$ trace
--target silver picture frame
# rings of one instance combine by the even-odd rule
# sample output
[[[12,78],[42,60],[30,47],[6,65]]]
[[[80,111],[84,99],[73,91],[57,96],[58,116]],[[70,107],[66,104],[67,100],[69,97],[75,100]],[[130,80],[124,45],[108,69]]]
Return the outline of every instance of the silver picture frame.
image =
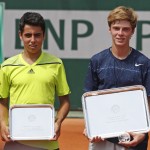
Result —
[[[140,85],[134,85],[136,86],[132,86],[116,88],[102,90],[96,91],[91,91],[87,92],[82,95],[82,104],[85,123],[88,138],[92,138],[98,136],[105,138],[117,137],[122,134],[126,132],[136,132],[145,133],[149,131],[150,129],[149,110],[148,106],[148,102],[146,94],[146,91],[144,87]]]
[[[9,112],[9,120],[10,138],[13,140],[48,140],[53,139],[54,135],[55,135],[54,130],[54,108],[52,105],[46,104],[27,104],[25,105],[14,105],[10,107]]]

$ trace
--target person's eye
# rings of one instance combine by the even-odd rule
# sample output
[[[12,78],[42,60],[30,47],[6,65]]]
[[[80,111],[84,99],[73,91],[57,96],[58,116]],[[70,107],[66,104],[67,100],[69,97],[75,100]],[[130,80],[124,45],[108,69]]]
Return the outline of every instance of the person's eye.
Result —
[[[41,33],[37,33],[39,34],[35,34],[35,37],[40,37],[41,35]]]
[[[30,38],[31,36],[31,34],[25,34],[25,37]]]
[[[131,29],[129,28],[124,28],[124,31],[129,31]]]
[[[112,28],[117,31],[120,29],[117,27]]]

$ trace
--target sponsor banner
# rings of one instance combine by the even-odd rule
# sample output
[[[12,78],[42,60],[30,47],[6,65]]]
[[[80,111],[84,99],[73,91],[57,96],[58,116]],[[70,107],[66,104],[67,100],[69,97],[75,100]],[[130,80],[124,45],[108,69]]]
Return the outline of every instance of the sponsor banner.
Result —
[[[23,47],[18,35],[18,22],[20,18],[25,12],[30,11],[34,11],[38,12],[45,18],[47,27],[46,34],[46,39],[43,46],[44,51],[51,53],[61,58],[68,59],[88,59],[94,54],[102,50],[111,46],[111,37],[109,33],[109,29],[107,23],[107,18],[109,11],[105,11],[99,10],[94,11],[66,10],[12,10],[6,9],[4,17],[4,57],[10,57],[19,53],[20,53]],[[139,50],[148,56],[150,56],[149,50],[150,34],[150,11],[137,11],[138,17],[139,15],[138,21],[138,25],[133,36],[131,40],[131,46]]]

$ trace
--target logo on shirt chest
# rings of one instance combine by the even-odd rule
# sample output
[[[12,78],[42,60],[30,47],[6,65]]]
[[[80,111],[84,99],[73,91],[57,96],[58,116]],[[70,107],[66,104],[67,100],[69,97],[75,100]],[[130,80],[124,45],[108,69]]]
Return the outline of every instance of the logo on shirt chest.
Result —
[[[137,67],[142,65],[144,64],[141,64],[135,63],[136,68]]]
[[[28,72],[28,74],[34,74],[36,73],[32,70],[34,69],[30,69]]]

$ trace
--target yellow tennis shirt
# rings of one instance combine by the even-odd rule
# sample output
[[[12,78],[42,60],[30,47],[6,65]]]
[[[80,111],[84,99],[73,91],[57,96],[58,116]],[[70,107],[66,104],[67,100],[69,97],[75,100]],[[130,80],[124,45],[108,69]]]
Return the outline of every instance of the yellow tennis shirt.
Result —
[[[31,65],[25,62],[21,54],[14,56],[8,59],[1,65],[1,69],[3,73],[3,77],[2,75],[0,81],[2,88],[0,92],[1,98],[5,98],[9,97],[10,99],[10,106],[14,105],[15,104],[50,104],[54,105],[55,98],[55,94],[59,96],[70,94],[70,90],[67,82],[66,77],[64,66],[61,60],[61,59],[58,58],[50,54],[43,52],[42,52],[41,56],[38,58],[36,62]],[[33,146],[38,147],[39,147],[51,150],[56,149],[58,148],[58,144],[57,141],[19,141],[22,143]]]

